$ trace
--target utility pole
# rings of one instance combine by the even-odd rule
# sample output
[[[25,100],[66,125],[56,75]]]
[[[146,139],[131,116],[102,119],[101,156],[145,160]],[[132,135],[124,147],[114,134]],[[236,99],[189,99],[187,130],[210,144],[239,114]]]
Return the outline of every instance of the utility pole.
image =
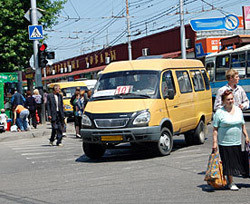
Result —
[[[180,0],[180,33],[181,43],[181,47],[182,59],[186,59],[186,45],[185,41],[186,41],[185,37],[185,33],[184,18],[183,4],[183,0]]]
[[[40,89],[38,90],[42,89],[42,76],[41,69],[38,65],[38,49],[39,41],[37,40],[33,40],[33,44],[34,60],[35,76],[35,80],[36,88]],[[31,21],[32,25],[38,25],[37,15],[36,0],[31,0]]]
[[[131,40],[130,25],[130,20],[129,11],[128,4],[128,0],[126,0],[126,14],[127,24],[128,40],[128,59],[131,60],[132,60],[132,51]]]
[[[37,40],[33,40],[33,45],[34,59],[35,77],[35,81],[36,87],[39,91],[40,95],[44,96],[43,95],[43,92],[42,77],[41,67],[39,67],[38,62],[38,49],[39,41]],[[32,25],[38,25],[37,13],[36,0],[31,0],[31,21]],[[45,120],[45,108],[43,103],[42,110],[42,118],[40,118],[41,122],[43,123]]]

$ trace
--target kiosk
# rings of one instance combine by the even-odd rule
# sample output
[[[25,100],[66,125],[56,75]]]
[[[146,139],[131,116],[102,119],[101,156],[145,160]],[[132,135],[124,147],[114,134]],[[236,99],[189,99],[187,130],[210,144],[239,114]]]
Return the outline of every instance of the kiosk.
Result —
[[[10,100],[13,94],[15,89],[17,88],[18,80],[18,73],[16,72],[3,72],[5,73],[0,73],[0,109],[5,109],[5,113],[7,114],[8,118],[11,118],[11,107]]]

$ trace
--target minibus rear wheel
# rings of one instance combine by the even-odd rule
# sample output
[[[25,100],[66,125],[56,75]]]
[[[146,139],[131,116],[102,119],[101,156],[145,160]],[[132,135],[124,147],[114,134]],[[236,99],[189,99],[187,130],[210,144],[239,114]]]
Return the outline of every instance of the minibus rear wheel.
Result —
[[[173,147],[173,137],[171,132],[168,128],[164,127],[161,131],[161,135],[158,142],[154,145],[156,146],[155,149],[157,154],[163,156],[169,155]]]
[[[186,144],[189,145],[195,145],[204,144],[205,140],[206,130],[205,132],[206,128],[206,127],[203,121],[201,120],[198,125],[195,129],[196,130],[189,131],[185,133],[184,132],[185,140]]]
[[[101,158],[104,154],[106,149],[104,146],[105,145],[100,144],[96,144],[88,143],[83,142],[83,150],[86,156],[92,159],[97,159]]]
[[[205,140],[206,132],[206,126],[202,120],[201,119],[197,127],[194,132],[194,144],[204,144]]]

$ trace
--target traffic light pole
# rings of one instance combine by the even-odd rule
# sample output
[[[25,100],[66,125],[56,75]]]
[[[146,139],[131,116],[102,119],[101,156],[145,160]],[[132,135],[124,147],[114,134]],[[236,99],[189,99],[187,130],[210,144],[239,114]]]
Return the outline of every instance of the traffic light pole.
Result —
[[[38,64],[38,49],[39,41],[37,40],[33,40],[33,45],[34,59],[35,77],[35,81],[36,87],[39,91],[40,95],[44,96],[43,95],[43,91],[42,78],[42,74],[41,69]],[[37,13],[36,0],[31,0],[31,21],[32,25],[38,25]],[[43,122],[45,118],[44,110],[45,108],[43,104],[42,110],[43,108],[42,115],[42,119],[43,120],[39,119]]]
[[[36,86],[38,89],[42,89],[42,78],[41,69],[38,65],[38,47],[39,41],[37,40],[33,40],[33,44],[34,58],[35,77],[35,82]],[[37,15],[36,0],[31,0],[31,21],[32,25],[38,25]]]
[[[181,47],[182,59],[186,59],[186,44],[185,33],[184,18],[183,2],[183,0],[178,1],[180,2],[180,33],[181,43]]]

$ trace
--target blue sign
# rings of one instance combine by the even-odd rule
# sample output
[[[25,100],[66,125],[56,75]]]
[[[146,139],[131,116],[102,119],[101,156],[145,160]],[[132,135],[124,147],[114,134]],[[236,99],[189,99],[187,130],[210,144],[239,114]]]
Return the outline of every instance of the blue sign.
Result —
[[[201,57],[205,55],[203,48],[202,43],[199,43],[195,44],[195,47],[196,57]]]
[[[32,40],[36,40],[43,39],[43,29],[41,25],[31,25],[33,26],[28,26],[29,35],[29,39]]]
[[[238,28],[239,24],[239,20],[238,17],[232,14],[231,14],[224,17],[202,19],[198,19],[190,20],[190,24],[193,30],[195,31],[199,31],[216,30],[225,30],[232,31]]]

